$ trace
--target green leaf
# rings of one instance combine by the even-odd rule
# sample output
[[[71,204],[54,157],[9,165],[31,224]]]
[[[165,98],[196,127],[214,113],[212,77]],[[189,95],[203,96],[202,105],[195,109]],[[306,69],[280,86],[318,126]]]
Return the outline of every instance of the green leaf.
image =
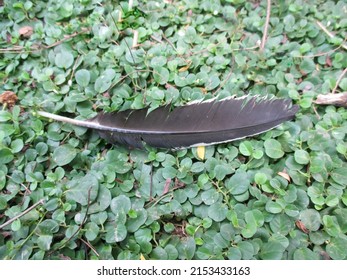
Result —
[[[168,260],[168,254],[166,250],[161,247],[157,247],[155,248],[154,248],[150,255],[151,259],[158,260]]]
[[[249,156],[252,155],[253,151],[252,143],[250,141],[244,140],[246,141],[241,142],[239,148],[241,154],[245,156]]]
[[[74,59],[73,55],[70,52],[64,51],[63,52],[56,54],[55,59],[55,63],[57,67],[67,69],[71,67],[73,63]]]
[[[285,237],[294,227],[294,221],[291,220],[287,215],[283,214],[276,214],[272,219],[270,222],[270,227],[272,231],[272,232],[284,235]]]
[[[89,222],[84,226],[85,234],[86,238],[90,241],[92,241],[96,239],[98,237],[99,233],[99,227],[93,222]]]
[[[285,249],[279,242],[275,241],[271,241],[264,244],[263,245],[260,251],[260,258],[264,260],[280,260],[282,257]]]
[[[127,230],[124,224],[116,224],[114,227],[110,228],[107,229],[106,235],[105,239],[107,243],[114,243],[123,241],[126,238],[127,234]]]
[[[252,259],[252,258],[255,253],[254,247],[251,242],[247,241],[242,241],[238,243],[238,247],[242,255],[242,259],[247,260]]]
[[[270,213],[274,214],[281,213],[283,210],[282,206],[278,203],[274,201],[269,200],[266,204],[265,209],[267,211]]]
[[[37,242],[36,240],[38,247],[42,250],[47,251],[51,248],[51,244],[53,240],[53,235],[41,235],[37,238]]]
[[[330,236],[336,237],[340,235],[341,231],[341,230],[337,221],[336,217],[327,215],[324,215],[322,221],[323,221],[324,229]]]
[[[250,181],[248,177],[247,173],[241,170],[238,170],[226,183],[226,187],[229,189],[231,194],[234,195],[239,195],[244,193],[249,189],[250,185]]]
[[[69,144],[64,144],[55,149],[52,157],[55,163],[59,166],[63,166],[68,164],[75,158],[77,154],[77,150],[72,146]]]
[[[111,201],[110,207],[112,212],[117,215],[119,212],[128,213],[131,208],[131,203],[130,198],[124,195],[120,195],[120,196],[113,198]]]
[[[270,158],[277,159],[281,158],[284,154],[281,144],[277,140],[273,139],[266,139],[264,143],[265,151],[266,155],[270,157]]]
[[[326,245],[326,250],[330,257],[335,260],[341,260],[346,259],[347,255],[347,236],[345,235],[341,235],[341,236],[334,238],[333,237],[327,246]]]
[[[208,217],[217,222],[223,221],[226,217],[227,211],[228,211],[227,206],[219,202],[216,203],[211,205],[208,209]]]
[[[2,210],[6,209],[7,205],[7,201],[4,197],[0,196],[0,210]]]
[[[129,232],[134,232],[136,231],[146,222],[147,218],[148,215],[146,210],[144,209],[138,209],[136,218],[132,218],[128,219],[126,225]]]
[[[99,183],[95,175],[90,173],[88,173],[83,177],[74,181],[72,187],[66,191],[66,199],[74,201],[84,206],[91,202],[95,200],[98,194],[99,187]],[[89,202],[88,200],[89,197]]]
[[[76,82],[82,87],[87,87],[89,85],[90,79],[90,73],[89,71],[85,69],[81,69],[81,70],[76,71],[75,76]]]
[[[242,232],[241,232],[244,238],[250,238],[256,233],[257,229],[257,228],[262,226],[264,222],[264,218],[262,213],[258,210],[256,209],[254,210],[253,210],[245,212],[245,218],[246,224],[245,228],[242,229]]]
[[[169,72],[166,68],[162,67],[156,67],[152,70],[154,70],[153,76],[155,81],[161,85],[165,85],[168,82],[169,78]]]
[[[107,69],[96,79],[95,83],[94,88],[98,93],[103,93],[107,91],[111,85],[112,84],[112,80],[116,77],[116,72],[112,69]]]
[[[262,185],[266,183],[268,179],[267,178],[266,174],[262,173],[259,173],[259,172],[255,174],[254,179],[255,183],[259,185]]]
[[[197,36],[195,28],[191,26],[190,26],[186,29],[184,39],[186,43],[194,43],[196,40]]]
[[[178,253],[179,255],[179,259],[184,260],[192,260],[195,253],[196,247],[195,241],[193,237],[187,237],[182,239],[181,239],[177,246]]]
[[[11,113],[10,113],[6,111],[0,111],[0,122],[6,122],[11,119],[12,119],[12,117]]]
[[[9,163],[10,162],[14,159],[14,157],[11,150],[7,148],[3,148],[1,149],[0,150],[0,165]]]
[[[332,179],[337,183],[343,186],[346,186],[347,184],[347,174],[346,169],[344,166],[343,168],[339,168],[332,171],[331,174]]]
[[[294,158],[297,163],[305,165],[309,163],[310,162],[310,158],[309,153],[303,150],[296,150],[294,153]]]
[[[299,248],[294,251],[294,254],[293,259],[296,260],[318,260],[320,259],[318,254],[314,252],[307,248]]]
[[[214,167],[215,175],[215,176],[217,180],[223,180],[225,177],[227,175],[231,173],[232,173],[233,170],[228,165],[224,164],[219,164]]]
[[[11,142],[11,149],[13,153],[18,153],[23,149],[24,145],[23,140],[21,139],[17,139]]]

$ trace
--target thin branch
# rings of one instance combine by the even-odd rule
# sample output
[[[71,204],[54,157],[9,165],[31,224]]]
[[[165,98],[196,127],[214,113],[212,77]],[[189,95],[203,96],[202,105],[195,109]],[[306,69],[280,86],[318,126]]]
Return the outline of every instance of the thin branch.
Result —
[[[132,48],[136,48],[138,45],[138,40],[139,32],[137,30],[133,30],[133,39]]]
[[[344,92],[336,94],[331,93],[327,94],[319,94],[314,102],[315,104],[322,105],[332,105],[339,106],[347,108],[347,92]]]
[[[332,94],[336,94],[335,93],[340,83],[343,78],[343,77],[346,73],[347,72],[347,68],[345,68],[339,77],[336,82],[336,84],[332,91]]]
[[[267,39],[269,23],[270,19],[271,9],[271,0],[267,0],[267,5],[266,18],[264,28],[262,40],[260,47],[261,52],[263,50],[264,50]]]
[[[85,28],[81,30],[83,31],[77,32],[75,32],[69,35],[64,35],[66,36],[62,39],[52,44],[48,45],[35,45],[31,46],[29,50],[26,50],[26,48],[22,46],[15,46],[11,48],[6,48],[0,49],[0,53],[7,53],[11,52],[15,53],[19,53],[23,51],[26,52],[36,52],[51,48],[61,44],[66,41],[79,35],[83,33],[89,32],[89,28]]]
[[[233,73],[234,72],[230,71],[225,79],[221,82],[219,87],[217,89],[213,94],[214,95],[216,95],[222,88],[227,82],[231,77],[231,76]]]
[[[99,254],[96,250],[89,242],[84,240],[85,239],[79,238],[84,244],[92,250],[97,257],[101,257],[100,256]]]
[[[40,200],[24,211],[16,216],[12,218],[6,222],[4,224],[0,225],[0,229],[4,228],[5,227],[13,222],[23,216],[31,211],[39,205],[42,204],[40,205],[44,204],[45,200],[43,199]]]
[[[315,54],[310,55],[296,56],[298,58],[312,58],[319,57],[330,54],[331,53],[333,53],[340,49],[343,45],[341,45],[339,46],[334,49],[328,51]]]
[[[82,228],[85,223],[86,222],[89,209],[90,205],[90,200],[91,188],[89,188],[88,192],[88,196],[87,198],[88,202],[85,215],[83,220],[76,231],[57,249],[55,249],[48,253],[48,256],[50,256],[54,251],[62,249],[67,243],[71,241]]]
[[[335,38],[336,36],[329,31],[320,21],[316,21],[317,25],[331,38]],[[347,45],[343,44],[342,43],[341,47],[347,50]]]

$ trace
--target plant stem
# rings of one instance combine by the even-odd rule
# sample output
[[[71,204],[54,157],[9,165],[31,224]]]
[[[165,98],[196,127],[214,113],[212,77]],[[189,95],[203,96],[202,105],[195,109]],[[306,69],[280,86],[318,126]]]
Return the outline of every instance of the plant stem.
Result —
[[[264,28],[262,40],[260,47],[261,52],[263,50],[264,50],[267,39],[268,34],[268,30],[270,18],[271,10],[271,0],[267,0],[267,7],[266,18]]]
[[[0,229],[4,228],[5,227],[13,222],[23,216],[31,211],[39,205],[42,204],[40,205],[44,204],[45,200],[43,199],[40,200],[30,207],[21,213],[16,216],[12,218],[6,222],[4,224],[0,225]]]

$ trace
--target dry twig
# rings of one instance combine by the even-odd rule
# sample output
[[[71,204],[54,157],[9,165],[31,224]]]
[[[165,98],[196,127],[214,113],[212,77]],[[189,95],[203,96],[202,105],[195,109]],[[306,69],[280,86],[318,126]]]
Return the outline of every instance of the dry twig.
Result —
[[[83,28],[82,31],[78,32],[75,32],[69,35],[65,35],[64,38],[52,44],[48,45],[35,45],[31,46],[29,50],[26,50],[26,48],[22,46],[15,46],[11,48],[6,48],[0,49],[0,53],[8,53],[15,52],[13,53],[28,52],[36,52],[51,48],[61,44],[62,43],[81,34],[88,32],[89,32],[89,29],[87,28]]]
[[[260,47],[261,52],[263,50],[264,50],[267,38],[268,32],[269,23],[270,19],[271,9],[271,0],[267,0],[267,7],[266,18],[264,28],[263,35]]]
[[[87,241],[83,240],[85,239],[80,238],[81,241],[88,247],[92,250],[97,257],[100,257],[99,253],[98,253],[94,247]]]
[[[343,93],[333,94],[332,93],[326,94],[320,94],[318,95],[316,101],[315,99],[315,104],[324,105],[332,105],[346,107],[347,109],[347,92],[341,92]]]
[[[0,229],[4,228],[5,227],[13,222],[23,216],[31,211],[39,205],[42,204],[40,205],[44,204],[45,200],[43,199],[40,200],[24,211],[16,216],[12,218],[6,222],[4,224],[0,225]]]
[[[343,78],[343,77],[346,73],[347,72],[347,68],[345,68],[339,77],[336,82],[336,84],[332,91],[332,94],[336,94],[335,93],[340,83]]]
[[[85,223],[87,219],[88,211],[89,213],[90,201],[91,188],[89,188],[88,193],[87,199],[88,203],[87,202],[86,212],[83,220],[76,231],[57,249],[55,249],[49,252],[48,255],[49,257],[54,251],[62,249],[65,245],[73,239],[82,228]]]
[[[317,25],[331,38],[335,38],[336,36],[329,31],[320,21],[316,21]],[[347,45],[343,44],[342,43],[341,47],[347,50]]]

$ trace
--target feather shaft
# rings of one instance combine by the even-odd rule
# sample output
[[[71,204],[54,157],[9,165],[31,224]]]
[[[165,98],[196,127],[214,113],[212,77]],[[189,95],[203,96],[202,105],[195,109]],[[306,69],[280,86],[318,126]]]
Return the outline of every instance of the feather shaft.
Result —
[[[151,146],[162,148],[182,148],[196,146],[203,146],[232,141],[259,134],[269,130],[294,117],[298,110],[298,106],[292,105],[290,100],[284,99],[270,99],[255,97],[247,97],[245,98],[229,98],[218,101],[214,100],[193,103],[170,110],[170,106],[159,107],[147,114],[147,109],[132,110],[110,113],[100,113],[94,118],[86,121],[76,120],[45,112],[39,111],[39,115],[75,125],[96,129],[101,137],[114,144],[117,143],[143,149],[143,142]]]

